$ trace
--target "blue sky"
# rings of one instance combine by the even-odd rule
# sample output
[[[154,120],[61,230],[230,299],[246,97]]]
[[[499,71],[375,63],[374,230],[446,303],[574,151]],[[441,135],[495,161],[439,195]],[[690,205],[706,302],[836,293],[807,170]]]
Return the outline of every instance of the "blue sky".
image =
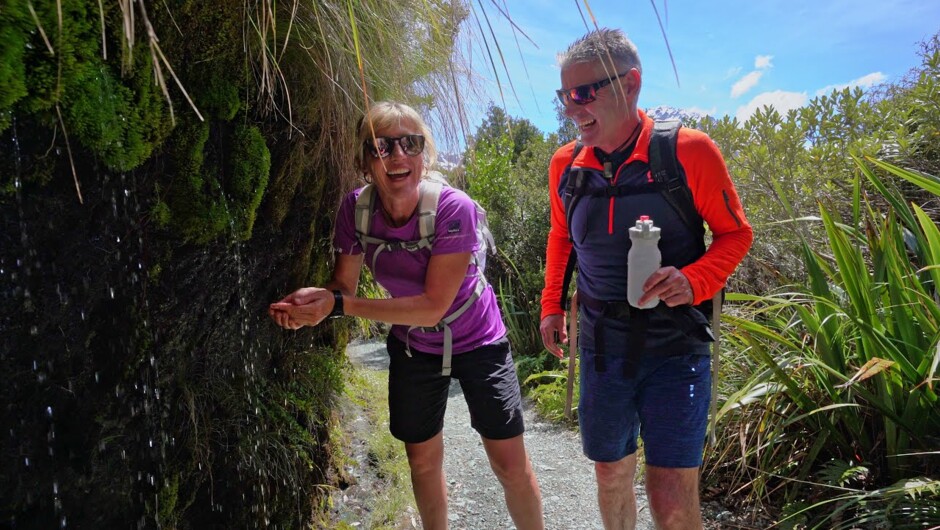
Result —
[[[642,109],[662,105],[695,110],[716,116],[731,115],[743,120],[763,104],[772,104],[781,111],[806,105],[814,97],[848,85],[866,86],[896,80],[919,64],[918,44],[940,30],[940,0],[727,0],[688,2],[654,0],[663,22],[678,72],[678,83],[650,0],[587,0],[599,26],[622,28],[638,47],[643,65],[644,82],[639,102]],[[584,0],[497,0],[533,42],[518,34],[514,37],[509,24],[497,11],[492,0],[482,0],[501,46],[517,96],[512,93],[501,65],[498,72],[504,90],[506,108],[510,115],[528,119],[545,132],[555,131],[557,123],[552,100],[560,82],[555,56],[586,31],[577,4],[587,17]],[[480,101],[469,117],[473,131],[482,119],[482,110],[490,100],[501,103],[492,70],[477,50],[470,65],[481,77]],[[479,32],[471,15],[472,31]]]

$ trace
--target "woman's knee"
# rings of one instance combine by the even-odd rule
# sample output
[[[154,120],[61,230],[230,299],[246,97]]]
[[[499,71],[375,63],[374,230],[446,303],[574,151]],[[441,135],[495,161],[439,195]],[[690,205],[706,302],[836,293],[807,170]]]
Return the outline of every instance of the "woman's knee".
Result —
[[[490,465],[494,473],[502,483],[525,480],[532,474],[532,470],[521,435],[520,436],[505,440],[496,440],[484,439],[484,444]]]
[[[406,443],[405,445],[407,458],[412,475],[422,475],[432,473],[440,473],[443,468],[443,443],[442,436],[439,432],[439,434],[427,441],[419,443]]]

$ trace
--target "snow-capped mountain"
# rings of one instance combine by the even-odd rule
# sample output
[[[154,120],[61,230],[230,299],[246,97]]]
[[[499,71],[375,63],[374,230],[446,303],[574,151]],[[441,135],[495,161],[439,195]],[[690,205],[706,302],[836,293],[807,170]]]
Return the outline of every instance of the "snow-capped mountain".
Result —
[[[660,106],[649,108],[645,110],[646,114],[654,120],[667,120],[676,119],[685,124],[704,118],[706,115],[700,112],[676,108],[668,106],[660,105]]]
[[[456,153],[439,152],[436,165],[440,170],[451,170],[463,164],[462,154]]]

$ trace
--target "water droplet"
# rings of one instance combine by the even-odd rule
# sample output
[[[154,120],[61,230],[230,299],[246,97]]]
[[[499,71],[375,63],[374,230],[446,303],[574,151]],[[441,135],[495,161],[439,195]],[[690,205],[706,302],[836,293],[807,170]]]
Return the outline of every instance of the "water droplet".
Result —
[[[95,379],[95,382],[98,383],[100,382],[100,379],[99,372],[96,371],[94,375]]]
[[[62,516],[60,522],[60,528],[66,528],[67,526],[67,521],[66,516]]]
[[[110,298],[113,299],[115,298],[115,294],[114,289],[113,287],[109,287],[109,290]]]
[[[51,418],[53,415],[53,409],[51,406],[47,406],[46,410],[47,416]]]
[[[25,466],[30,466],[30,461],[28,457],[25,457]]]
[[[30,327],[30,334],[34,336],[38,335],[38,326],[34,325]]]
[[[58,495],[58,485],[57,481],[54,481],[53,484],[53,491],[54,495]]]

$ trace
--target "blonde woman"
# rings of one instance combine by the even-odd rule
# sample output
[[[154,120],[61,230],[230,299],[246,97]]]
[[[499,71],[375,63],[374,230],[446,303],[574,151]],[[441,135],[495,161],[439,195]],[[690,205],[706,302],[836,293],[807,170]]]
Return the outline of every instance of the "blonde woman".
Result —
[[[440,185],[431,238],[421,237],[419,201],[428,188],[427,171],[435,159],[434,143],[426,123],[414,109],[397,102],[381,102],[372,106],[360,122],[356,162],[373,189],[360,188],[346,195],[337,214],[334,244],[337,255],[331,281],[322,287],[302,288],[270,306],[269,312],[278,325],[290,329],[317,325],[329,316],[349,315],[393,324],[386,343],[390,357],[389,382],[390,432],[405,444],[415,496],[424,529],[447,529],[447,491],[443,468],[443,421],[451,377],[459,380],[471,414],[473,428],[480,434],[491,466],[503,488],[508,510],[518,530],[544,528],[540,491],[523,442],[524,429],[520,389],[503,321],[493,292],[473,258],[480,251],[475,204],[464,192]],[[371,299],[356,297],[358,280],[364,262],[392,298]],[[368,234],[357,234],[357,215],[367,216]],[[399,244],[427,239],[434,244]],[[372,193],[370,201],[359,200],[363,193]]]

